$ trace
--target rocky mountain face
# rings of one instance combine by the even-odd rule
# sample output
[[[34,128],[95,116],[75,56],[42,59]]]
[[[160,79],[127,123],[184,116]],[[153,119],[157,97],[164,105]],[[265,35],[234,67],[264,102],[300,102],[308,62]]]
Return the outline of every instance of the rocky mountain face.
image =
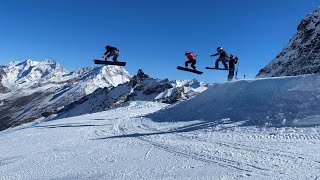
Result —
[[[320,6],[316,10],[309,14],[306,18],[301,21],[297,28],[297,32],[294,36],[289,42],[289,43],[275,59],[271,61],[268,65],[261,69],[257,75],[257,77],[266,77],[289,76],[295,76],[299,75],[306,74],[320,73]]]
[[[154,101],[172,104],[178,101],[185,100],[189,99],[206,90],[209,85],[205,83],[199,82],[196,80],[187,80],[183,81],[179,80],[174,81],[170,81],[167,79],[157,79],[151,78],[140,69],[136,75],[128,82],[120,85],[111,89],[103,88],[98,89],[93,93],[69,105],[62,109],[56,114],[47,118],[50,119],[56,119],[75,116],[82,115],[82,114],[98,112],[117,107],[123,105],[127,102],[132,101]]]
[[[9,92],[9,89],[3,85],[1,84],[3,83],[0,83],[0,93],[5,93]],[[4,78],[5,73],[3,69],[0,69],[0,82],[2,82],[3,76]]]
[[[21,62],[13,62],[8,65],[0,67],[0,130],[19,125],[43,117],[43,113],[53,113],[58,111],[65,106],[75,101],[76,101],[100,88],[105,88],[109,89],[129,81],[131,77],[130,74],[121,67],[110,66],[106,67],[93,67],[80,69],[70,73],[55,61],[44,61],[40,62],[29,60]]]

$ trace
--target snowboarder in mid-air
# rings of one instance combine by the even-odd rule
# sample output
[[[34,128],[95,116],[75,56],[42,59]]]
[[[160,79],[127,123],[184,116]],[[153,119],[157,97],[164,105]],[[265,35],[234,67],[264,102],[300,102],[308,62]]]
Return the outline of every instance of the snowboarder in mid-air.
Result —
[[[110,58],[112,56],[113,56],[112,60],[115,62],[116,62],[119,60],[117,59],[119,55],[119,49],[115,47],[113,47],[109,45],[108,45],[105,47],[106,51],[102,56],[103,59],[104,57],[107,62],[109,57]]]
[[[185,67],[179,66],[177,66],[177,69],[180,70],[186,71],[198,74],[202,74],[203,73],[202,71],[198,71],[196,68],[195,63],[196,65],[196,59],[197,55],[195,55],[192,53],[188,51],[186,53],[185,51],[185,56],[186,56],[188,60],[185,63]],[[191,64],[191,68],[188,68],[188,64]]]
[[[191,66],[195,71],[196,69],[196,65],[195,67],[196,61],[196,59],[197,55],[195,55],[192,53],[188,51],[186,53],[185,51],[185,56],[186,56],[188,60],[185,62],[185,67],[188,68],[188,64],[191,64]]]
[[[222,47],[218,47],[217,49],[217,53],[211,55],[209,56],[213,56],[211,57],[219,55],[219,57],[215,62],[215,68],[219,68],[219,62],[221,61],[223,64],[226,70],[227,69],[228,69],[227,61],[229,60],[229,57],[225,51]]]
[[[229,64],[229,68],[228,81],[231,81],[233,79],[234,75],[235,67],[235,63],[236,65],[238,61],[238,57],[233,58],[235,57],[231,54],[230,55]]]
[[[104,57],[104,60],[94,59],[94,64],[112,65],[121,66],[125,66],[126,64],[126,62],[120,62],[118,61],[119,53],[119,49],[115,47],[113,47],[109,45],[108,45],[105,47],[106,51],[102,56],[103,59]],[[108,61],[108,57],[109,59],[112,55],[113,58],[111,59],[114,61]]]

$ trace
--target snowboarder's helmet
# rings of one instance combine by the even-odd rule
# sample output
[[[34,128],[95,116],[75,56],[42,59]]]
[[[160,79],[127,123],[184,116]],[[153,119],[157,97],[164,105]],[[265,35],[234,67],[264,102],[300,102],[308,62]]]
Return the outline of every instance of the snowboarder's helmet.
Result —
[[[217,50],[217,51],[222,50],[224,49],[222,47],[218,47]]]
[[[185,54],[191,54],[191,52],[187,51],[186,50]]]
[[[109,49],[110,47],[108,44],[105,48],[105,49]]]

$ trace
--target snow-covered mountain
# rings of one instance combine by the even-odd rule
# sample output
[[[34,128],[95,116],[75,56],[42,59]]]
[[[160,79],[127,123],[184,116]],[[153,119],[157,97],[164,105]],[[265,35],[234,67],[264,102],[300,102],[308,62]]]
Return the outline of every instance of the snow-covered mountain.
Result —
[[[170,81],[167,79],[155,79],[150,77],[146,74],[140,69],[136,75],[128,82],[120,85],[111,89],[106,88],[102,88],[98,89],[93,93],[84,97],[60,110],[57,114],[50,117],[47,119],[55,119],[65,117],[70,117],[88,113],[100,112],[108,109],[113,108],[120,106],[129,101],[153,101],[172,104],[178,101],[190,99],[202,92],[206,90],[209,86],[208,84],[194,80],[180,80]]]
[[[125,82],[129,81],[130,77],[129,73],[122,68],[123,67],[109,66],[96,68],[92,67],[87,68],[83,68],[73,72],[70,72],[63,68],[60,64],[55,61],[46,60],[40,62],[29,60],[21,62],[12,62],[8,64],[10,65],[0,67],[1,77],[1,85],[8,89],[10,92],[14,92],[18,90],[27,90],[34,89],[47,86],[51,84],[64,84],[72,82],[83,83],[81,82],[86,82],[84,86],[81,87],[84,93],[88,94],[92,93],[96,89],[100,87],[106,87],[110,88],[116,86]]]
[[[311,13],[304,19],[300,23],[297,28],[297,32],[291,40],[290,40],[288,45],[283,49],[281,53],[258,73],[256,77],[265,77],[288,76],[293,76],[305,74],[320,73],[320,6],[316,10]]]
[[[42,117],[44,112],[55,112],[67,105],[75,101],[76,101],[100,88],[105,88],[109,89],[130,80],[130,75],[126,70],[121,67],[111,66],[95,67],[83,68],[73,72],[69,72],[56,62],[47,60],[39,62],[30,60],[27,60],[22,62],[12,62],[5,66],[0,66],[0,130],[34,120],[35,119]]]
[[[33,121],[39,118],[44,118],[57,113],[66,117],[93,112],[103,111],[109,108],[117,107],[128,101],[140,100],[143,101],[155,101],[169,103],[174,103],[180,100],[190,99],[199,93],[207,89],[208,85],[195,80],[175,81],[156,79],[151,78],[141,70],[133,77],[122,67],[114,66],[90,67],[80,69],[76,71],[70,72],[63,68],[60,64],[55,61],[50,61],[46,60],[41,62],[28,60],[21,62],[13,62],[8,65],[0,67],[0,130],[10,127]]]

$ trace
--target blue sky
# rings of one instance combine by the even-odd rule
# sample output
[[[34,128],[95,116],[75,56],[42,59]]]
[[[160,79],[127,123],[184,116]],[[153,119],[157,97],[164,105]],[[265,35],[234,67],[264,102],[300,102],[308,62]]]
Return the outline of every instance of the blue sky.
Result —
[[[121,54],[119,59],[127,62],[126,69],[133,75],[140,68],[153,77],[175,79],[188,79],[195,78],[202,81],[211,82],[221,82],[226,80],[227,72],[205,70],[204,66],[213,66],[215,59],[208,56],[216,51],[216,47],[221,46],[229,53],[237,55],[240,61],[239,76],[254,77],[258,71],[274,58],[290,40],[296,31],[296,27],[304,17],[320,5],[320,0],[189,0],[75,0],[0,0],[0,64],[6,64],[14,60],[22,61],[29,58],[35,60],[52,59],[57,61],[70,71],[83,67],[94,66],[92,59],[100,58],[106,44],[110,44],[119,48]],[[197,68],[204,71],[201,76],[191,73],[176,70],[176,65],[183,65],[185,60],[184,52],[188,50],[198,54]]]

